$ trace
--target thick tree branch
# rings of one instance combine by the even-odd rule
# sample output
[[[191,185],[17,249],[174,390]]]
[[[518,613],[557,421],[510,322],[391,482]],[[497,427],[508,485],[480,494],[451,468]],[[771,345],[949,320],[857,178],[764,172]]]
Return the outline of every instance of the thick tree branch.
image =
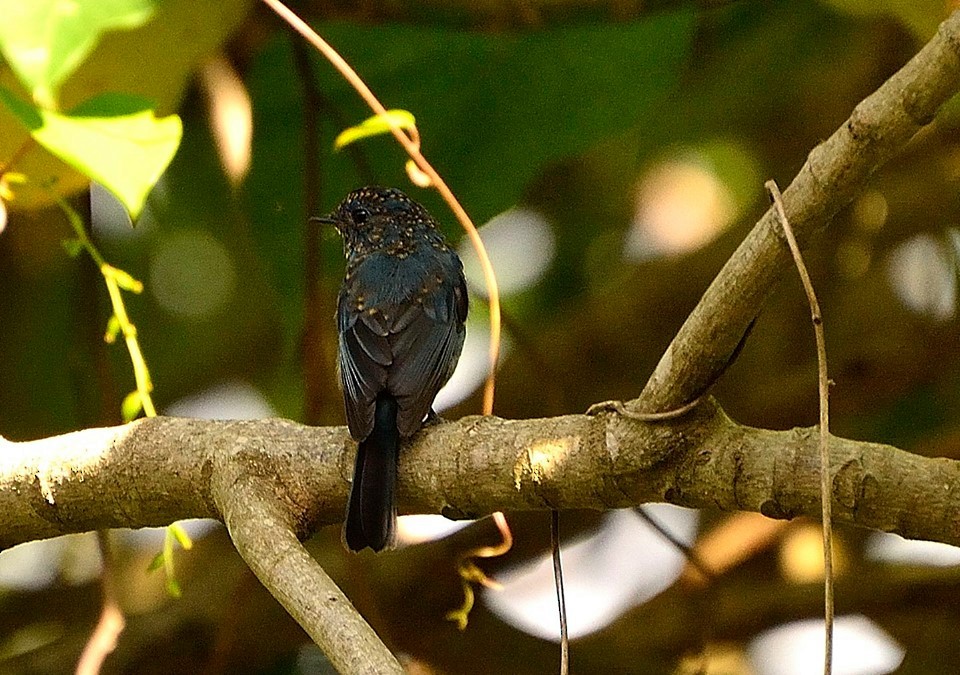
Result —
[[[263,584],[324,651],[340,673],[404,673],[402,667],[356,610],[350,601],[304,548],[295,534],[288,510],[281,508],[283,500],[270,489],[270,483],[251,476],[236,464],[228,464],[223,471],[216,472],[212,488],[230,535],[240,554]]]
[[[922,127],[931,122],[939,109],[960,87],[960,11],[955,11],[940,27],[936,36],[912,59],[869,97],[857,105],[849,118],[832,136],[812,150],[807,161],[783,194],[784,209],[801,245],[849,202],[870,175],[904,147]],[[728,365],[743,336],[782,274],[790,268],[790,254],[772,206],[721,270],[666,351],[640,397],[638,407],[644,410],[664,410],[678,407],[708,389]]]
[[[818,451],[816,430],[770,431],[735,424],[710,400],[684,419],[650,425],[611,414],[511,421],[492,417],[472,417],[422,430],[405,451],[400,474],[399,496],[401,512],[440,513],[453,517],[483,515],[496,510],[621,508],[658,500],[696,507],[757,511],[774,518],[819,515]],[[0,548],[39,538],[103,527],[139,527],[199,516],[225,518],[227,488],[255,479],[299,537],[319,527],[341,521],[355,446],[343,427],[308,427],[281,420],[226,422],[157,418],[108,429],[94,429],[38,441],[0,444]],[[905,536],[960,544],[960,462],[920,457],[889,446],[833,438],[831,444],[834,521],[899,533]],[[252,527],[261,517],[249,512]]]

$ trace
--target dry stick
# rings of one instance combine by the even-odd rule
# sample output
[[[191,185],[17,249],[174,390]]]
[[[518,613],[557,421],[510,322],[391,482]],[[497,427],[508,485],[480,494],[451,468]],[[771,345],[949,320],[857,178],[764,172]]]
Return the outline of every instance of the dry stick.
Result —
[[[77,664],[76,675],[95,675],[99,673],[105,659],[116,648],[117,640],[125,627],[125,620],[117,599],[115,573],[115,561],[109,539],[109,533],[104,530],[97,530],[97,537],[103,559],[102,564],[101,583],[103,598],[101,614],[95,629],[88,641]]]
[[[569,671],[569,643],[567,618],[560,552],[559,521],[559,511],[551,510],[551,548],[560,622],[561,652],[560,675],[567,675]]]
[[[467,233],[477,253],[484,275],[489,304],[491,338],[489,356],[490,372],[484,388],[483,414],[492,415],[493,407],[496,369],[499,357],[500,341],[500,306],[498,286],[493,268],[478,232],[471,219],[448,186],[419,150],[419,138],[415,132],[412,136],[396,125],[386,114],[387,110],[349,64],[305,22],[279,0],[262,0],[266,4],[320,52],[354,88],[375,113],[382,116],[389,126],[392,134],[403,147],[419,169],[425,174],[449,206]]]
[[[823,324],[820,307],[800,250],[786,216],[780,191],[774,179],[764,184],[770,194],[809,302],[816,341],[818,364],[819,407],[820,411],[819,435],[822,520],[824,559],[825,642],[824,673],[828,675],[832,672],[833,627],[834,609],[832,545],[832,490],[829,459],[829,424],[828,405],[829,385]]]
[[[688,564],[700,574],[706,584],[713,581],[717,576],[711,568],[693,548],[676,536],[655,518],[648,513],[644,506],[640,506],[635,509],[635,513],[648,525],[652,528],[665,540],[679,552],[683,555]]]

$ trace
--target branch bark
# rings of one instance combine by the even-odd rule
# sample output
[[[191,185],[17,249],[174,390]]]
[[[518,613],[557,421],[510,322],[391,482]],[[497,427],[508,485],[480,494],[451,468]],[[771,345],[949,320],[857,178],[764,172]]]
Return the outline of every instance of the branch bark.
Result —
[[[268,483],[253,477],[236,464],[231,463],[215,474],[218,479],[211,484],[215,499],[221,507],[224,522],[239,553],[260,581],[325,652],[340,673],[404,673],[403,668],[334,582],[309,554],[295,535],[289,512],[281,507],[282,502],[270,488]]]
[[[399,504],[402,513],[439,513],[452,517],[476,517],[496,510],[625,508],[659,500],[692,507],[757,511],[775,519],[820,515],[817,430],[768,431],[732,422],[710,399],[684,418],[657,424],[643,423],[611,413],[513,421],[492,417],[472,417],[422,430],[406,449],[400,471]],[[49,439],[20,443],[0,442],[0,548],[25,541],[102,527],[143,527],[191,517],[225,518],[230,513],[227,492],[255,479],[296,536],[303,537],[323,525],[341,522],[355,447],[344,427],[309,427],[282,420],[219,422],[156,417],[109,429],[92,429]],[[960,544],[960,461],[920,457],[886,445],[831,438],[832,494],[835,522],[900,533],[906,537]]]

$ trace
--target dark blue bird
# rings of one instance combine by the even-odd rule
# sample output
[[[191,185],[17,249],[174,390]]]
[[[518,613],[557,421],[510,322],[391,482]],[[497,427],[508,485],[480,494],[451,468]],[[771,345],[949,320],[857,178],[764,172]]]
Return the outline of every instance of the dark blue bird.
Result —
[[[337,319],[339,335],[338,363],[349,431],[359,445],[343,532],[344,544],[353,552],[368,547],[378,552],[393,543],[396,522],[395,491],[400,442],[416,433],[432,410],[433,399],[455,370],[464,343],[468,300],[462,264],[454,250],[448,246],[430,213],[398,189],[367,187],[352,191],[329,216],[319,220],[334,224],[343,239],[347,268],[338,299]]]

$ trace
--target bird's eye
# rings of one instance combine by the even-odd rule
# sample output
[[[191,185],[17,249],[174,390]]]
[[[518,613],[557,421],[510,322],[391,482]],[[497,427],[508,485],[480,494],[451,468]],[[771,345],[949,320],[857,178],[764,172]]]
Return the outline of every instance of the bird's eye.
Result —
[[[355,224],[363,224],[367,219],[370,213],[364,207],[356,206],[358,207],[353,207],[350,211],[351,218]]]

